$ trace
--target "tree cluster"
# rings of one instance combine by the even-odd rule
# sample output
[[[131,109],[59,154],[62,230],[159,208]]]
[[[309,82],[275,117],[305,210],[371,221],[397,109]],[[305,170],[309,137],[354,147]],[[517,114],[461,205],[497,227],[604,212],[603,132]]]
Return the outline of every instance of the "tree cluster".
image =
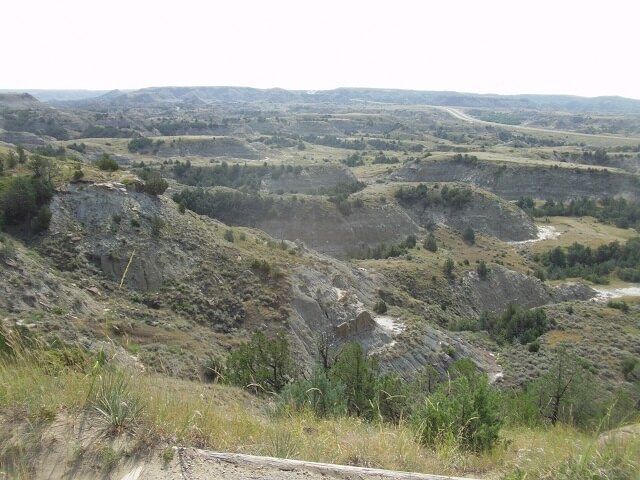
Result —
[[[547,331],[550,325],[544,310],[540,309],[526,309],[510,304],[502,314],[495,316],[488,315],[483,317],[483,324],[481,328],[486,329],[493,338],[500,343],[511,343],[516,341],[524,345],[534,341],[540,336]]]
[[[640,226],[640,203],[620,198],[607,197],[597,200],[586,198],[566,202],[549,200],[537,208],[532,198],[522,197],[515,203],[532,217],[554,216],[592,216],[604,223],[612,224],[620,228],[633,228],[637,230]]]
[[[558,246],[543,253],[537,259],[545,268],[548,279],[560,279],[570,277],[581,277],[599,283],[608,283],[608,276],[614,272],[621,279],[625,281],[636,282],[640,281],[640,237],[633,237],[623,245],[616,241],[593,248],[576,242],[567,248]]]
[[[441,188],[435,186],[430,189],[427,185],[422,183],[414,187],[401,187],[395,192],[395,196],[401,204],[410,205],[416,205],[425,208],[439,205],[457,210],[463,209],[472,202],[473,193],[471,189],[462,187],[458,187],[450,188],[447,184]]]
[[[417,241],[415,235],[409,235],[405,240],[397,244],[387,245],[383,243],[372,247],[367,247],[352,253],[350,257],[358,259],[384,259],[402,256],[408,254],[409,250],[415,248]]]
[[[50,160],[39,155],[33,155],[27,167],[32,171],[32,176],[16,175],[0,179],[0,228],[4,225],[28,225],[32,233],[37,233],[48,228],[51,215],[48,204],[53,195],[53,184],[51,180],[51,174],[54,167]]]

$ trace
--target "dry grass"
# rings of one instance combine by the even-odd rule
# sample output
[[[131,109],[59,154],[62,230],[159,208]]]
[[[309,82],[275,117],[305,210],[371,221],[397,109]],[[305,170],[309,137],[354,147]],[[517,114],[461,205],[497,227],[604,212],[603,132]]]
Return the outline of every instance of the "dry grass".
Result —
[[[461,451],[451,445],[440,445],[436,448],[427,449],[416,442],[412,429],[405,423],[394,425],[366,422],[357,418],[318,419],[310,413],[276,414],[273,400],[254,397],[239,388],[220,385],[208,385],[149,374],[129,373],[129,385],[136,399],[143,407],[137,422],[126,426],[130,430],[142,429],[150,442],[168,439],[175,443],[216,450],[302,459],[314,461],[453,475],[469,475],[494,478],[518,468],[532,472],[527,478],[546,478],[544,473],[570,459],[583,456],[586,446],[594,446],[595,438],[564,426],[547,429],[512,428],[504,431],[505,444],[491,452],[476,455]],[[53,419],[59,411],[79,413],[91,409],[88,400],[96,369],[83,372],[68,368],[52,372],[31,354],[23,351],[11,362],[5,361],[0,364],[0,409],[5,422],[15,422],[17,429],[20,419]],[[8,438],[1,442],[0,451],[11,451]],[[636,441],[630,454],[638,453]],[[29,453],[25,450],[24,454],[28,461]]]

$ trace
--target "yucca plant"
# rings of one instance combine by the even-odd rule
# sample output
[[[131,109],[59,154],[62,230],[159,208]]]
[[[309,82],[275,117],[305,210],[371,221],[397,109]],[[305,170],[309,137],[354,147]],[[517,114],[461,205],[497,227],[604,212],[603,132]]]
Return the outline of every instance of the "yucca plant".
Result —
[[[95,374],[95,376],[89,396],[89,406],[98,412],[110,426],[116,429],[122,429],[135,424],[139,415],[143,408],[141,401],[131,390],[128,376],[122,370],[107,370]]]

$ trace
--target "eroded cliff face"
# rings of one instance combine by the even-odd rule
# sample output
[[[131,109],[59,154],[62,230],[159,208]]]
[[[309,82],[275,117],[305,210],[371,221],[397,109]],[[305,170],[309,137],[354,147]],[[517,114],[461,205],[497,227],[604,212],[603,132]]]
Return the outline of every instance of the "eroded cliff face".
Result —
[[[455,299],[453,303],[459,306],[461,314],[478,315],[484,310],[494,313],[500,312],[507,308],[509,304],[517,305],[526,308],[533,308],[553,303],[557,303],[569,300],[586,300],[594,297],[597,292],[583,284],[565,284],[554,287],[545,284],[535,277],[510,270],[500,265],[492,265],[486,279],[480,279],[476,272],[469,272],[453,290],[453,294]]]
[[[177,265],[181,268],[194,268],[194,262],[180,246],[180,238],[171,239],[177,244],[174,248],[154,238],[151,225],[153,221],[166,223],[171,214],[161,199],[127,189],[123,184],[108,182],[102,183],[68,185],[52,198],[51,209],[53,214],[49,234],[49,240],[63,240],[70,258],[75,255],[75,262],[89,261],[111,280],[120,282],[128,265],[131,261],[124,281],[127,286],[140,291],[156,290],[176,272]],[[158,237],[161,229],[158,225]]]
[[[375,205],[366,205],[354,209],[347,215],[343,214],[332,204],[322,199],[307,199],[304,205],[289,212],[288,216],[279,216],[258,220],[255,227],[265,231],[274,237],[292,240],[301,240],[308,247],[320,252],[339,258],[344,258],[367,247],[373,247],[382,243],[391,244],[401,242],[410,234],[418,234],[422,229],[406,212],[395,204]]]
[[[388,314],[380,315],[373,312],[372,308],[379,295],[379,288],[389,288],[387,281],[377,273],[325,258],[321,267],[299,266],[292,273],[292,286],[293,290],[292,313],[289,320],[290,326],[309,358],[317,358],[316,344],[320,334],[325,334],[337,352],[346,342],[359,341],[368,352],[377,354],[381,368],[385,370],[395,370],[408,381],[428,364],[443,374],[451,363],[460,358],[469,357],[485,372],[492,373],[499,369],[493,358],[480,348],[472,345],[458,334],[447,331],[426,317],[419,319],[401,314]]]
[[[601,198],[612,194],[636,200],[640,197],[640,183],[635,175],[603,169],[591,169],[533,165],[500,164],[480,161],[467,162],[450,160],[424,160],[420,163],[407,164],[393,174],[392,178],[399,181],[426,182],[464,182],[484,188],[508,200],[516,200],[523,196],[541,199],[551,199],[558,201],[585,198]]]
[[[530,217],[514,205],[489,192],[476,190],[473,195],[471,203],[461,209],[454,209],[437,205],[424,208],[418,205],[406,205],[402,207],[417,224],[428,229],[433,224],[443,224],[460,231],[470,226],[474,231],[495,237],[503,241],[521,241],[535,238],[537,234],[537,228]]]
[[[519,241],[536,238],[537,228],[529,217],[517,207],[488,192],[475,191],[471,203],[459,210],[440,206],[431,206],[425,209],[419,206],[401,205],[391,201],[384,203],[368,201],[359,207],[351,207],[349,213],[343,213],[334,205],[321,198],[307,198],[303,204],[299,202],[296,208],[289,209],[286,213],[259,219],[252,225],[277,238],[302,241],[310,248],[337,258],[345,258],[367,248],[383,244],[389,245],[401,242],[410,234],[421,235],[436,224],[442,224],[461,231],[468,227],[504,241]],[[243,218],[237,218],[241,225]]]

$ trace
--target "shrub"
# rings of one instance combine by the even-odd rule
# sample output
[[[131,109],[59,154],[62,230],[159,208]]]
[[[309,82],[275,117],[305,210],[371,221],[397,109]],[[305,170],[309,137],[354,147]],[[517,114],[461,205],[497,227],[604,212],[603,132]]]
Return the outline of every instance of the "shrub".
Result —
[[[629,305],[624,301],[620,301],[610,300],[607,302],[607,306],[611,308],[620,310],[626,314],[629,310]]]
[[[523,345],[534,341],[547,330],[549,322],[543,309],[535,309],[527,310],[510,304],[501,315],[496,318],[489,317],[487,327],[491,336],[501,343],[510,342],[517,339]]]
[[[373,403],[374,413],[378,416],[380,420],[392,422],[397,424],[405,415],[409,407],[409,402],[410,398],[409,394],[410,387],[402,379],[397,372],[389,372],[378,377],[375,387],[375,395],[373,399]]]
[[[11,169],[16,167],[17,163],[17,159],[16,154],[12,151],[11,151],[7,154],[6,159],[6,165],[7,169]]]
[[[7,260],[12,259],[15,255],[16,250],[14,245],[12,241],[8,238],[3,236],[0,240],[0,260]]]
[[[453,259],[449,258],[447,258],[444,263],[443,266],[443,273],[448,277],[452,277],[455,266]]]
[[[15,225],[20,224],[39,214],[43,206],[51,199],[53,191],[53,186],[49,180],[39,177],[40,178],[21,176],[16,176],[4,179],[0,183],[0,225],[3,224]],[[46,215],[47,211],[42,211],[40,221],[46,220]],[[49,224],[45,222],[40,225]]]
[[[374,397],[376,382],[377,365],[375,361],[366,357],[361,345],[357,342],[353,342],[344,347],[337,360],[330,371],[330,378],[345,385],[345,396],[347,404],[347,410],[350,415],[369,417],[373,414],[371,401]]]
[[[332,417],[345,415],[347,412],[347,403],[345,393],[345,385],[339,381],[329,378],[326,373],[320,368],[316,368],[309,379],[292,383],[286,386],[281,395],[281,400],[284,405],[289,406],[299,411],[308,408],[318,417]]]
[[[225,366],[223,362],[217,358],[210,354],[202,363],[200,368],[201,372],[201,377],[203,382],[210,383],[217,383],[220,379],[224,377],[225,373]]]
[[[405,248],[412,249],[416,246],[417,240],[415,235],[412,234],[407,236],[405,240],[402,244]]]
[[[168,187],[168,183],[165,179],[161,177],[159,173],[154,171],[151,171],[148,175],[144,187],[145,192],[151,195],[160,195],[164,193]]]
[[[229,229],[225,231],[223,238],[227,241],[233,243],[235,239],[233,230]]]
[[[15,177],[7,180],[2,186],[0,190],[0,209],[3,213],[4,220],[6,224],[16,224],[21,222],[36,209],[36,199],[35,194],[31,180],[26,177]]]
[[[271,271],[272,267],[271,263],[267,260],[253,259],[251,263],[251,268],[264,275],[268,275]]]
[[[474,230],[470,227],[467,227],[463,232],[462,237],[465,243],[471,245],[475,244],[475,234]]]
[[[84,172],[80,169],[76,169],[73,174],[72,181],[77,182],[83,178],[84,176]]]
[[[588,369],[588,365],[580,358],[561,347],[556,351],[553,359],[550,363],[549,370],[529,384],[527,388],[536,399],[542,419],[550,420],[554,426],[557,422],[574,424],[581,427],[592,426],[601,419],[602,407],[600,400],[602,396],[601,387],[597,379]]]
[[[433,233],[430,233],[424,242],[424,248],[427,250],[435,253],[438,249],[436,239]]]
[[[478,265],[476,269],[477,275],[478,273],[479,278],[483,280],[486,279],[488,274],[489,270],[484,260],[481,260]]]
[[[479,331],[479,322],[477,319],[462,317],[456,317],[454,321],[450,324],[449,329],[453,331]]]
[[[631,381],[640,378],[640,362],[637,357],[628,356],[623,359],[622,366],[622,371],[625,378],[626,379]]]
[[[138,152],[146,152],[150,150],[153,145],[153,140],[149,138],[145,137],[138,137],[133,139],[128,143],[127,147],[129,152],[133,153]]]
[[[153,216],[150,221],[151,225],[151,232],[153,236],[159,236],[161,232],[162,228],[164,228],[165,224],[164,220],[157,216]]]
[[[375,304],[373,308],[374,313],[383,314],[387,312],[387,306],[383,299],[379,299]]]
[[[119,167],[118,163],[112,158],[108,154],[104,153],[101,158],[101,159],[96,162],[96,166],[101,170],[106,171],[118,171]]]
[[[186,211],[186,207],[184,203],[182,202],[181,201],[178,205],[178,209],[179,213],[184,214]]]

